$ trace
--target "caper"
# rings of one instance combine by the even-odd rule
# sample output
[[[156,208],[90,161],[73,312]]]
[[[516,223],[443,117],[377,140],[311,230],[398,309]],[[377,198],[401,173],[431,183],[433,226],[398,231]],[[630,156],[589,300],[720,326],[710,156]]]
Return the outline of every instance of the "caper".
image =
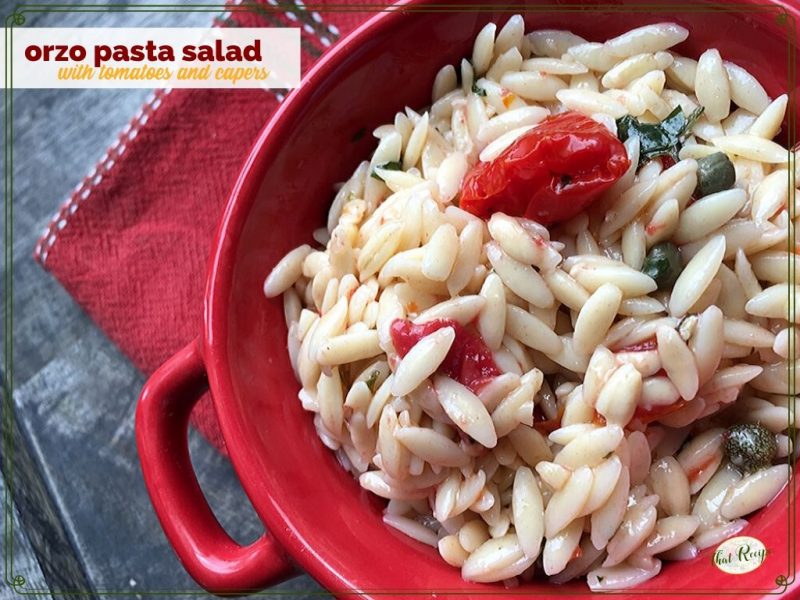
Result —
[[[777,453],[777,443],[774,434],[760,424],[740,424],[728,428],[724,435],[724,451],[731,463],[735,466],[747,472],[752,472],[771,465]]]
[[[656,281],[659,290],[664,290],[671,289],[680,274],[682,270],[681,262],[677,247],[673,244],[669,242],[663,242],[653,246],[645,259],[642,269],[641,271]]]
[[[718,152],[697,160],[697,185],[695,191],[695,197],[700,198],[718,192],[729,189],[734,185],[736,177],[735,169],[732,162],[724,152]]]

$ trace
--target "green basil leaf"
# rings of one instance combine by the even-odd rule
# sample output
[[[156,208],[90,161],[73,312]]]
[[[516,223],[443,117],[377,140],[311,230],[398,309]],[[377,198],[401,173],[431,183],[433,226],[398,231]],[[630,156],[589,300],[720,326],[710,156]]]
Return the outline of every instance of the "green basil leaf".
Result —
[[[402,163],[398,161],[391,161],[377,166],[377,168],[387,170],[393,170],[397,171],[402,170]],[[383,180],[377,173],[373,168],[371,176],[383,182]]]
[[[678,153],[685,138],[690,132],[697,119],[702,113],[704,109],[700,107],[691,113],[688,119],[679,105],[667,117],[658,124],[642,123],[634,117],[627,115],[617,119],[617,134],[620,140],[624,142],[632,136],[639,136],[640,146],[639,166],[659,156],[667,155],[678,161]]]
[[[619,139],[623,142],[627,140],[633,132],[635,134],[635,128],[638,123],[634,117],[630,115],[626,115],[616,120],[617,126],[617,134]]]
[[[702,115],[704,111],[704,107],[700,106],[692,112],[687,119],[687,124],[685,130],[686,134],[690,133],[698,118]]]
[[[379,370],[376,369],[371,372],[369,377],[365,382],[370,392],[375,392],[375,385],[380,374]]]
[[[677,106],[660,124],[660,128],[669,136],[673,138],[681,134],[685,129],[687,122],[686,118],[680,106]]]

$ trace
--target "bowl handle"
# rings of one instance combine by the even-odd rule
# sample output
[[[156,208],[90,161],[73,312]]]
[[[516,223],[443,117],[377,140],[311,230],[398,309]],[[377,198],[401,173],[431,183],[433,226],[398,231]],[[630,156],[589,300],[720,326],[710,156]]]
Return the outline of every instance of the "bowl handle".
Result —
[[[188,449],[188,422],[191,409],[208,388],[207,376],[198,338],[167,360],[148,380],[139,399],[136,416],[136,439],[146,487],[166,535],[187,571],[202,587],[215,592],[251,592],[294,576],[294,568],[274,539],[267,533],[248,546],[241,546],[226,533],[213,514],[196,479]]]

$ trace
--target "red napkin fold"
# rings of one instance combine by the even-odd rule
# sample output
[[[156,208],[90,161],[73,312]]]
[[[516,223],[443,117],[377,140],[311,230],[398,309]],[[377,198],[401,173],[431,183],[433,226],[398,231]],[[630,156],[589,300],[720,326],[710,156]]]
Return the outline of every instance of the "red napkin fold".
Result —
[[[228,194],[257,134],[284,97],[280,92],[259,90],[197,90],[175,89],[155,92],[62,206],[35,247],[34,258],[56,278],[139,369],[148,374],[201,332],[203,299],[207,262],[214,234]],[[255,11],[241,12],[237,6],[217,19],[217,25],[247,27],[300,27],[303,74],[334,43],[375,12],[309,11],[296,4],[293,10],[275,0],[264,0]],[[196,406],[192,422],[221,452],[226,452],[210,398],[206,397]],[[353,0],[337,0],[338,7]]]

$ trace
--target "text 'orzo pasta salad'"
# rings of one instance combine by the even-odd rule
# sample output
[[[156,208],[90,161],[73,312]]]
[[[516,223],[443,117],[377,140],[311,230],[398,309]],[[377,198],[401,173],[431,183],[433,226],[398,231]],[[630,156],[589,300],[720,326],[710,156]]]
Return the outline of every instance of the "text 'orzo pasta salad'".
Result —
[[[542,577],[558,583],[584,576],[593,591],[629,588],[658,575],[663,560],[686,560],[746,528],[746,516],[768,504],[788,479],[790,394],[787,370],[796,340],[790,297],[788,235],[794,155],[774,141],[788,107],[786,94],[772,100],[754,77],[710,48],[694,60],[669,50],[686,39],[689,31],[671,22],[644,26],[599,44],[561,30],[524,31],[523,17],[513,16],[499,29],[491,22],[477,34],[471,58],[443,67],[434,78],[431,107],[421,111],[406,108],[374,132],[378,147],[337,192],[325,227],[313,232],[317,245],[295,248],[272,270],[263,287],[268,298],[283,294],[290,359],[302,388],[298,396],[324,442],[365,489],[387,499],[384,523],[433,548],[468,581],[516,583]]]

